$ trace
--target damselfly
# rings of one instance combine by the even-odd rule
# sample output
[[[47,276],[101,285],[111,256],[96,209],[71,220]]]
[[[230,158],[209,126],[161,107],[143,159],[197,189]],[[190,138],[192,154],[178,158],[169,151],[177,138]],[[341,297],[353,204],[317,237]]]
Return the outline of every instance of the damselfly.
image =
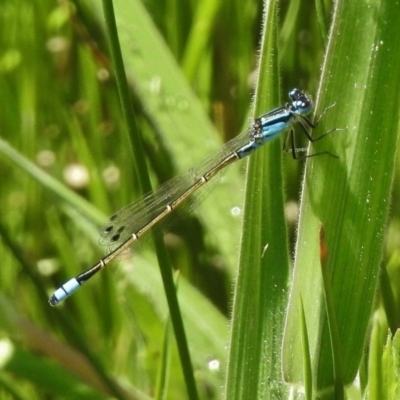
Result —
[[[191,170],[185,175],[175,178],[161,186],[155,191],[132,203],[110,217],[107,223],[102,230],[100,242],[113,248],[110,253],[87,270],[68,281],[55,291],[48,301],[53,306],[64,300],[115,258],[154,227],[194,194],[199,189],[226,167],[236,161],[248,156],[265,143],[276,138],[282,133],[289,130],[290,150],[294,159],[298,159],[293,127],[294,123],[299,123],[302,130],[310,142],[318,141],[331,131],[325,133],[317,138],[311,136],[310,129],[315,128],[323,114],[314,123],[306,117],[315,108],[312,101],[302,90],[294,89],[289,92],[291,102],[264,114],[255,120],[249,129],[223,146],[220,152],[204,161],[199,168]],[[335,157],[330,153],[326,151],[312,154],[302,158],[310,157],[325,153]]]

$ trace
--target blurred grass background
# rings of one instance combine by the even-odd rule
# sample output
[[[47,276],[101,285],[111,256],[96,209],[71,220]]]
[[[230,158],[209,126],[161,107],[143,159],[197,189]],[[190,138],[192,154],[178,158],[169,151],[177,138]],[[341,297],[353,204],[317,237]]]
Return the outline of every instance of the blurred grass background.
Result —
[[[138,197],[139,192],[129,150],[121,134],[124,129],[102,21],[100,4],[91,1],[57,2],[46,0],[39,2],[3,0],[0,6],[0,132],[2,143],[0,158],[0,231],[1,235],[0,302],[1,316],[0,397],[24,399],[61,398],[159,398],[163,385],[168,386],[168,399],[185,398],[186,394],[174,341],[167,323],[168,313],[151,244],[111,266],[57,309],[50,308],[46,298],[58,285],[92,264],[105,254],[97,243],[97,225],[113,212]],[[136,13],[124,13],[126,4],[121,0],[116,3],[121,40],[140,130],[143,134],[148,165],[155,186],[190,168],[248,126],[260,40],[263,5],[261,1],[198,1],[184,2],[134,1]],[[179,290],[200,398],[220,398],[226,369],[229,315],[238,256],[244,183],[244,163],[231,168],[193,216],[186,216],[164,237],[175,269],[180,271]],[[315,9],[307,3],[281,2],[279,8],[278,38],[281,87],[284,95],[291,87],[301,87],[314,94],[317,90],[327,33]],[[392,206],[383,261],[390,261],[389,278],[396,299],[398,288],[399,207],[398,203],[399,183],[398,174],[394,180]],[[302,165],[288,158],[284,161],[286,196],[288,215],[296,215]],[[294,217],[288,219],[290,246],[294,248]],[[326,1],[323,14],[328,22],[331,4]],[[380,344],[387,337],[385,329],[380,335]]]

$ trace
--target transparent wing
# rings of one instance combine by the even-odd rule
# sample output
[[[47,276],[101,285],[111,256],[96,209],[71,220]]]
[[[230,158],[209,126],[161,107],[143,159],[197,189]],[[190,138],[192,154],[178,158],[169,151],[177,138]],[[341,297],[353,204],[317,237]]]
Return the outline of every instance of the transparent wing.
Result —
[[[181,175],[179,175],[166,182],[153,192],[148,193],[140,199],[124,207],[112,215],[105,224],[101,227],[99,243],[107,248],[111,251],[145,226],[162,212],[166,206],[186,192],[194,183],[221,161],[233,152],[239,149],[250,140],[251,128],[225,144],[218,153],[205,159],[197,168],[193,168]],[[186,202],[185,209],[192,211],[207,196],[214,185],[206,184],[195,194],[189,197]],[[224,172],[222,169],[214,178],[217,182]]]

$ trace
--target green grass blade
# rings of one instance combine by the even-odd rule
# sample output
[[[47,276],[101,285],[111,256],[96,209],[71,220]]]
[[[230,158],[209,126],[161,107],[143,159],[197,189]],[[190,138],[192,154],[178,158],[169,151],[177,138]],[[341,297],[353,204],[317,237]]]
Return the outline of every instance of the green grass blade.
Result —
[[[330,109],[314,133],[315,137],[334,127],[347,129],[332,134],[312,148],[317,150],[326,149],[339,156],[338,161],[326,156],[309,160],[305,171],[300,223],[296,251],[295,273],[284,345],[284,373],[287,380],[294,383],[302,382],[301,362],[302,356],[301,344],[298,339],[300,296],[303,302],[310,336],[310,344],[316,390],[330,390],[334,384],[331,343],[328,332],[320,271],[319,232],[321,225],[325,232],[327,251],[326,267],[329,272],[333,306],[337,323],[343,363],[343,383],[350,383],[355,378],[360,361],[376,288],[383,247],[384,233],[388,216],[390,195],[392,187],[399,128],[399,100],[400,78],[398,72],[400,65],[400,49],[398,41],[392,40],[400,20],[399,5],[385,0],[371,6],[341,2],[336,3],[331,34],[324,65],[317,110],[321,112],[327,106],[336,102],[335,108]]]
[[[281,379],[281,370],[279,349],[283,333],[284,320],[283,316],[286,303],[286,288],[288,276],[288,260],[287,237],[284,214],[281,160],[281,144],[279,140],[269,144],[252,156],[248,164],[244,221],[238,278],[235,291],[226,392],[226,399],[245,399],[282,398],[285,392]],[[255,113],[259,115],[262,110],[270,109],[279,104],[277,62],[273,55],[276,51],[276,2],[269,2],[266,10],[258,81],[257,87]]]
[[[303,352],[304,356],[303,361],[304,386],[305,398],[308,400],[312,400],[312,372],[310,355],[310,351],[308,337],[307,327],[305,315],[303,306],[301,308],[301,339]]]
[[[115,18],[113,4],[111,0],[103,0],[103,5],[109,33],[111,51],[116,70],[116,79],[124,117],[129,132],[128,139],[131,147],[141,189],[143,196],[151,190],[150,179],[144,154],[144,149],[132,108],[132,103],[125,72],[122,55]],[[194,400],[198,399],[198,395],[194,377],[194,373],[189,351],[188,342],[179,305],[173,280],[173,272],[171,263],[164,243],[161,235],[154,233],[153,238],[166,296],[170,311],[171,320],[174,331],[177,344],[183,373],[188,393],[188,397]]]

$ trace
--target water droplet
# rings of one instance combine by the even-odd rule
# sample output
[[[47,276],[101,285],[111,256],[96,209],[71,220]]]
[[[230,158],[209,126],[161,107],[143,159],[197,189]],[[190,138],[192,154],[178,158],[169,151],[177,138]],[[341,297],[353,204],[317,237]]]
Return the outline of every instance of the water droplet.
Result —
[[[230,210],[232,216],[236,217],[241,215],[241,208],[236,206],[232,208],[231,211]]]
[[[64,170],[63,174],[65,182],[70,186],[76,189],[81,189],[87,187],[90,179],[89,173],[87,169],[84,165],[78,164],[69,164]]]
[[[218,371],[220,367],[220,361],[215,359],[208,362],[208,367],[210,371]]]

